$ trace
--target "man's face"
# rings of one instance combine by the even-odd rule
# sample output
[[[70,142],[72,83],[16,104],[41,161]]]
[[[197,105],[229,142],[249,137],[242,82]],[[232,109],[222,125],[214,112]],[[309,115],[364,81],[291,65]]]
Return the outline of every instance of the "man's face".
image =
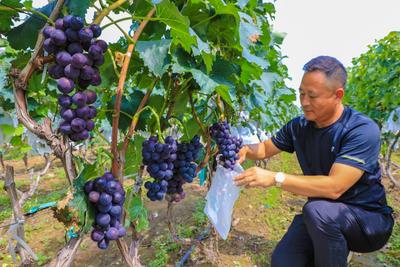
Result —
[[[344,90],[340,88],[334,89],[333,83],[327,79],[325,73],[318,71],[313,71],[311,72],[306,72],[303,77],[299,90],[300,94],[300,102],[306,119],[310,121],[314,121],[318,126],[322,123],[327,121],[334,116],[337,107],[341,102],[341,96]],[[342,90],[342,92],[338,94],[338,90]]]

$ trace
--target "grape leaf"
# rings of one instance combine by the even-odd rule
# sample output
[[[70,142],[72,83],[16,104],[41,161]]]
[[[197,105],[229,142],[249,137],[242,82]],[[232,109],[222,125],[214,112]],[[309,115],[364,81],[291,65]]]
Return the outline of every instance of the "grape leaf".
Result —
[[[147,66],[154,75],[160,77],[167,71],[170,61],[168,54],[171,43],[171,39],[165,39],[157,41],[138,41],[135,49],[139,52],[139,56],[143,59],[145,66]]]
[[[125,203],[125,208],[128,212],[127,213],[129,217],[129,220],[135,222],[135,226],[137,231],[139,232],[148,228],[149,226],[148,216],[148,212],[143,203],[141,197],[137,195],[131,196],[130,192],[129,191],[129,196],[130,196]],[[126,223],[125,226],[127,226]]]
[[[124,172],[126,176],[128,176],[132,174],[137,173],[140,167],[140,165],[142,161],[142,157],[141,150],[142,144],[145,139],[145,138],[139,135],[135,135],[133,141],[131,140],[129,143],[126,153],[125,159],[126,161],[125,166],[125,170]]]
[[[196,41],[195,37],[190,35],[189,28],[190,22],[188,17],[182,15],[179,11],[175,4],[167,0],[163,0],[162,2],[156,5],[157,9],[157,16],[160,20],[171,28],[171,35],[173,38],[173,42],[181,45],[187,52],[191,52],[191,46],[196,45]]]
[[[68,8],[69,14],[80,17],[85,18],[85,16],[90,4],[90,0],[68,0],[67,4],[66,4]]]
[[[31,15],[25,22],[9,31],[7,35],[7,38],[11,46],[15,49],[22,49],[33,48],[36,42],[38,34],[45,24],[47,20],[37,15]],[[54,8],[57,1],[53,1],[48,4],[36,10],[38,11],[48,16],[49,16]]]
[[[1,8],[0,17],[0,33],[7,33],[11,28],[13,24],[13,20],[17,21],[18,20],[18,11],[14,9],[17,8],[21,8],[24,6],[19,2],[21,1],[11,0],[1,0],[0,3],[0,7],[4,7],[6,9],[7,7],[7,10],[2,10]]]
[[[87,233],[91,228],[94,222],[95,216],[95,208],[89,201],[84,191],[84,185],[86,181],[90,180],[98,175],[99,169],[96,162],[93,164],[85,164],[82,170],[78,176],[73,182],[73,198],[68,204],[69,207],[77,217],[78,221],[78,225],[83,233]]]

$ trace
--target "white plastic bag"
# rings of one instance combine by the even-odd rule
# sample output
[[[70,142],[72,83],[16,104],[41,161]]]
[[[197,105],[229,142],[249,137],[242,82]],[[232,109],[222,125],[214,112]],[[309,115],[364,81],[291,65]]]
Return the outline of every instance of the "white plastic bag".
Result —
[[[245,170],[238,164],[236,164],[233,171],[218,165],[216,171],[214,178],[213,176],[211,187],[206,197],[207,202],[204,211],[222,238],[226,241],[231,226],[233,207],[239,195],[240,188],[234,184],[233,178]]]

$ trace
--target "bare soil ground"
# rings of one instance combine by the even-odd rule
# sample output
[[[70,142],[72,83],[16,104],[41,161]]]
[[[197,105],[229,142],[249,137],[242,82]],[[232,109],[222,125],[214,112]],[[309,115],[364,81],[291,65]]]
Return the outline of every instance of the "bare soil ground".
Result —
[[[269,266],[270,256],[277,243],[285,232],[295,214],[300,211],[306,199],[274,188],[268,190],[256,189],[243,190],[235,206],[231,231],[226,241],[214,236],[204,241],[202,245],[196,247],[186,266],[201,266],[240,267]],[[140,253],[142,263],[146,266],[174,266],[176,261],[180,259],[188,247],[172,245],[172,241],[168,241],[169,233],[166,220],[167,202],[145,202],[149,211],[150,223],[150,229],[142,234]],[[26,218],[25,230],[27,242],[37,254],[40,260],[37,265],[45,265],[65,243],[65,226],[53,218],[51,209],[46,209]],[[196,217],[206,194],[206,190],[196,185],[188,185],[185,189],[188,196],[174,208],[176,226],[180,233],[197,236],[204,226],[198,227]],[[87,236],[82,243],[74,261],[73,267],[88,266],[125,266],[115,243],[111,244],[110,248],[105,251],[98,249],[95,243]],[[43,178],[36,194],[27,204],[24,209],[44,202],[56,200],[65,195],[68,185],[59,162],[55,161],[50,170]],[[399,246],[398,236],[379,252],[354,255],[350,267],[395,266],[393,262],[387,262],[384,257],[388,253],[400,261],[400,252],[390,250],[390,246]],[[268,165],[268,169],[296,173],[301,173],[296,160],[292,155],[281,155],[272,159]],[[29,189],[29,176],[22,161],[9,161],[5,163],[13,165],[16,171],[16,182],[19,189],[23,191]],[[400,189],[392,189],[388,188],[388,198],[391,205],[395,210],[397,230],[400,226]],[[14,266],[6,248],[5,227],[0,232],[0,266]],[[8,204],[5,191],[0,191],[0,214],[7,214]],[[40,157],[29,158],[29,167],[33,167],[37,170],[44,166],[44,160]],[[163,256],[160,250],[167,255],[165,264],[156,264],[153,259]],[[7,224],[7,217],[0,219],[0,225]],[[388,179],[384,178],[384,183],[387,189],[389,185]],[[208,247],[214,245],[211,254]],[[0,189],[4,183],[0,181]],[[210,255],[217,257],[210,259]]]

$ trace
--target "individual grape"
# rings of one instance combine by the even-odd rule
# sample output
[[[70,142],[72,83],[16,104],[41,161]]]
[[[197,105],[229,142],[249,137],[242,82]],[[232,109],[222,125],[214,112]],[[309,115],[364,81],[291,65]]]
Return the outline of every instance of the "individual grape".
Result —
[[[56,64],[54,64],[50,66],[48,70],[50,76],[54,79],[58,79],[62,77],[63,77],[64,73],[64,67],[60,65]]]
[[[112,173],[110,172],[105,172],[105,175],[104,173],[103,177],[107,182],[110,181],[115,180],[115,179]]]
[[[89,29],[91,28],[84,28],[80,30],[79,30],[78,34],[80,39],[82,43],[89,42],[90,42],[93,37],[93,32]]]
[[[105,53],[107,51],[108,47],[107,43],[103,40],[99,39],[100,40],[96,40],[95,43],[95,44],[101,48],[103,53]]]
[[[101,177],[100,177],[96,179],[95,180],[94,185],[96,190],[99,192],[104,192],[106,188],[107,180],[105,178]]]
[[[96,86],[100,85],[102,81],[101,78],[100,74],[95,72],[94,72],[91,78],[90,83],[91,85]]]
[[[95,60],[99,59],[102,55],[103,52],[101,47],[95,44],[90,46],[88,52],[90,57]]]
[[[59,79],[58,79],[57,83],[57,87],[62,93],[67,94],[71,93],[75,86],[74,82],[70,79],[63,77]]]
[[[89,194],[92,190],[93,192],[94,186],[94,182],[95,181],[91,180],[87,182],[86,182],[84,186],[84,190],[86,194]]]
[[[68,122],[73,120],[74,119],[76,115],[74,110],[67,108],[63,108],[62,110],[61,108],[60,114],[62,118],[66,121],[68,121]]]
[[[68,134],[72,133],[72,131],[70,123],[67,121],[65,121],[61,123],[59,129],[60,127],[60,131],[63,133],[61,134]]]
[[[91,131],[94,129],[95,125],[95,123],[91,120],[87,120],[86,123],[86,130]]]
[[[64,67],[71,63],[72,59],[71,55],[67,52],[66,51],[62,51],[58,53],[57,52],[56,59],[57,63],[62,66],[64,66]]]
[[[65,66],[64,70],[64,74],[67,78],[74,79],[78,78],[80,74],[80,70],[76,68],[74,68],[71,64],[67,64],[69,65]]]
[[[95,92],[91,90],[86,90],[85,93],[87,97],[87,104],[92,104],[96,101],[97,97],[97,96],[96,92]]]
[[[112,206],[112,204],[110,203],[106,205],[104,205],[98,204],[97,207],[98,211],[103,213],[107,213],[111,210]]]
[[[73,103],[78,107],[84,107],[86,103],[87,99],[86,93],[79,91],[73,95],[72,98],[72,103]]]
[[[103,241],[98,242],[98,247],[101,249],[107,249],[109,245],[109,243],[108,239],[104,238],[106,239],[101,240]]]
[[[84,120],[80,118],[74,118],[71,122],[71,127],[73,131],[77,133],[81,132],[86,128],[86,124],[85,120]]]
[[[60,30],[64,30],[64,25],[63,20],[64,19],[60,18],[56,20],[55,23],[55,28]]]
[[[109,213],[110,213],[111,216],[116,217],[120,216],[122,211],[121,206],[115,205],[117,206],[112,206],[112,207]]]
[[[63,20],[63,24],[64,28],[68,28],[70,27],[70,23],[73,17],[72,15],[68,15],[64,17]]]
[[[84,54],[80,53],[77,53],[72,56],[72,60],[71,63],[73,67],[80,69],[85,66],[88,62],[87,58]]]
[[[94,191],[93,191],[89,193],[88,198],[89,196],[89,201],[93,203],[97,203],[99,200],[100,194],[98,192]]]
[[[100,36],[102,31],[100,26],[96,24],[92,24],[91,26],[90,24],[90,28],[93,34],[93,38],[94,37],[96,38]]]
[[[108,182],[107,183],[106,188],[106,192],[110,194],[112,194],[116,192],[117,190],[117,182],[112,180]]]
[[[100,66],[104,64],[105,60],[103,55],[101,55],[96,59],[94,60],[93,64],[96,66]]]
[[[76,42],[73,42],[69,44],[67,49],[70,54],[72,55],[78,53],[83,53],[83,49],[81,44]]]
[[[100,213],[96,216],[95,220],[98,225],[102,227],[103,227],[107,226],[110,222],[111,218],[109,214],[105,213]]]
[[[90,137],[89,132],[85,129],[82,130],[82,131],[78,133],[78,139],[81,140],[85,140],[89,138]]]
[[[104,239],[105,236],[103,231],[96,229],[94,229],[91,234],[91,239],[96,242],[98,242]]]
[[[83,119],[87,120],[88,118],[89,111],[89,107],[88,106],[84,106],[80,108],[77,108],[76,111],[76,116]],[[86,128],[88,128],[88,125],[86,125]]]
[[[84,66],[83,66],[81,70],[80,75],[79,77],[84,80],[91,80],[94,73],[94,71],[92,67],[90,66],[86,65]]]
[[[88,111],[88,119],[92,119],[96,117],[97,113],[97,112],[96,108],[92,106],[88,106],[89,110]]]
[[[66,44],[67,38],[65,34],[62,30],[56,29],[53,31],[52,31],[50,36],[53,42],[58,46],[62,46]]]
[[[124,198],[123,194],[122,194],[119,192],[115,192],[113,195],[113,203],[117,204],[121,204],[124,200]]]
[[[78,42],[80,41],[79,38],[78,32],[74,30],[69,28],[69,29],[66,30],[65,33],[68,41],[72,43],[74,42]]]
[[[112,240],[117,240],[119,236],[119,233],[117,229],[113,227],[110,227],[106,233],[106,235],[107,239]]]
[[[55,51],[56,53],[56,46],[51,38],[47,38],[47,40],[46,38],[43,44],[44,50],[50,54],[54,53]]]
[[[69,25],[70,28],[77,31],[83,28],[84,22],[82,18],[80,17],[75,17],[75,16],[71,18]]]
[[[118,237],[120,238],[125,236],[126,234],[126,229],[122,226],[121,225],[118,229]]]
[[[106,193],[107,192],[102,192],[104,193],[101,193],[100,197],[99,202],[101,205],[106,205],[110,204],[112,200],[112,196]]]
[[[43,30],[42,32],[45,38],[50,38],[52,33],[55,29],[54,27],[50,26],[46,26]]]

